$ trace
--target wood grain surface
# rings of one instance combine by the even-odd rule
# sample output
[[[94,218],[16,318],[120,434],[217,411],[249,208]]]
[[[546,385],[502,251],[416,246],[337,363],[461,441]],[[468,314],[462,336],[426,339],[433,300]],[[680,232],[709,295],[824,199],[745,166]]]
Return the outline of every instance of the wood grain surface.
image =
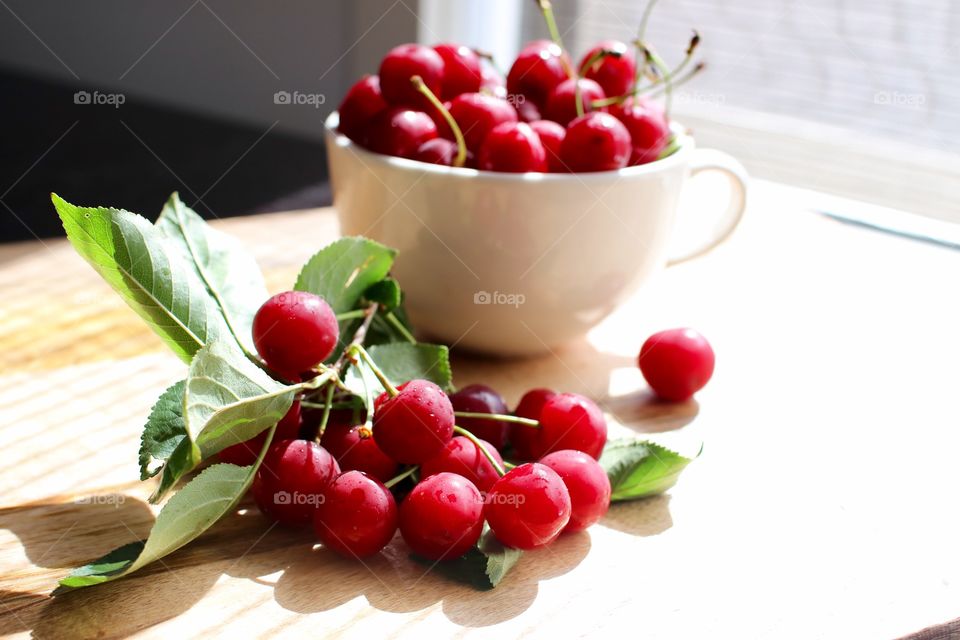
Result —
[[[759,183],[743,227],[732,240],[708,256],[667,270],[582,341],[539,358],[520,361],[479,360],[455,352],[455,382],[489,382],[514,403],[527,387],[550,386],[595,396],[617,425],[689,452],[706,447],[667,496],[614,506],[600,525],[524,557],[496,591],[478,592],[411,561],[399,537],[381,555],[362,564],[343,560],[315,544],[310,534],[271,527],[250,502],[184,549],[126,579],[52,598],[48,594],[67,570],[147,533],[156,513],[145,503],[151,483],[138,483],[136,456],[140,429],[155,397],[185,369],[63,240],[0,247],[0,634],[43,638],[232,636],[455,637],[834,638],[892,638],[960,616],[960,520],[957,513],[960,375],[960,253],[844,225],[798,209],[776,186]],[[715,378],[693,403],[670,406],[652,400],[633,362],[641,341],[655,329],[694,325],[711,339],[719,356]],[[335,215],[328,209],[217,222],[256,253],[273,291],[289,287],[302,261],[337,234]]]

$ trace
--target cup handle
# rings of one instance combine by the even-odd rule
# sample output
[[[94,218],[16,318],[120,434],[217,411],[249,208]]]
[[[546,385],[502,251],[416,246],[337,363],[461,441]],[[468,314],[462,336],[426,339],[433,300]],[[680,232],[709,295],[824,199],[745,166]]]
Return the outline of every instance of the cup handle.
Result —
[[[719,232],[694,249],[682,255],[668,257],[667,266],[674,265],[700,256],[710,251],[729,237],[740,223],[746,207],[748,175],[742,164],[730,155],[715,149],[697,149],[694,153],[690,169],[690,179],[695,178],[698,174],[709,171],[720,171],[728,177],[731,185],[731,195],[723,218],[726,222],[719,228]]]

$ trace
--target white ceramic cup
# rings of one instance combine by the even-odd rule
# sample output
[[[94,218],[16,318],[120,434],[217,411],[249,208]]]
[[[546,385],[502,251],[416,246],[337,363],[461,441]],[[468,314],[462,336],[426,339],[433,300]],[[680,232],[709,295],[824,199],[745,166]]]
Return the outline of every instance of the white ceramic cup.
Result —
[[[337,132],[338,114],[332,113],[326,121],[326,143],[334,201],[343,235],[364,235],[400,251],[392,272],[406,293],[406,306],[415,327],[434,339],[462,348],[505,356],[530,355],[546,351],[585,334],[662,266],[699,255],[716,246],[734,230],[746,206],[747,172],[734,158],[714,150],[695,150],[694,140],[676,126],[680,149],[668,157],[649,164],[607,172],[571,174],[510,174],[440,166],[368,152]],[[723,221],[712,235],[680,257],[669,255],[679,196],[689,175],[707,171],[721,171],[732,183]]]

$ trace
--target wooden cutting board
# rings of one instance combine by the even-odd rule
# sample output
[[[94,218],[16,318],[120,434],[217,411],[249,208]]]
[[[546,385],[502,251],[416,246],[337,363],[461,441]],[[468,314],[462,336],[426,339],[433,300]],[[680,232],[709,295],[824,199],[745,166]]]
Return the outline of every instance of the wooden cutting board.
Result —
[[[530,386],[550,386],[598,398],[619,429],[631,430],[691,453],[706,446],[669,495],[614,507],[600,525],[524,557],[496,591],[478,592],[411,561],[398,538],[378,557],[361,564],[340,559],[316,545],[310,534],[273,528],[250,503],[184,549],[126,579],[50,599],[49,592],[68,570],[147,533],[155,514],[145,501],[151,483],[138,483],[136,456],[140,429],[156,396],[185,369],[63,240],[0,246],[0,634],[43,637],[197,636],[211,634],[370,637],[536,636],[849,638],[898,636],[960,616],[960,521],[954,513],[960,485],[958,403],[960,348],[960,253],[843,225],[789,207],[776,186],[758,184],[747,220],[734,239],[709,256],[668,270],[582,341],[540,358],[520,361],[477,360],[458,354],[453,367],[457,385],[483,381],[499,389],[512,404]],[[659,405],[647,392],[633,360],[644,337],[657,329],[684,325],[695,326],[711,339],[719,356],[715,378],[694,403]],[[219,221],[255,252],[274,291],[289,287],[302,261],[337,234],[336,218],[329,209]]]

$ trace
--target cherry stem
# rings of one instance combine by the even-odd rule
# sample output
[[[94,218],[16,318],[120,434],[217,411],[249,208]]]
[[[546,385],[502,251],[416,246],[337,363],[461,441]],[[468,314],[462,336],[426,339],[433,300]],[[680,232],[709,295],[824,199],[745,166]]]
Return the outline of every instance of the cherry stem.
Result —
[[[504,461],[504,468],[508,470],[516,468],[518,465],[511,463],[507,461]]]
[[[637,37],[634,43],[637,51],[637,57],[643,61],[638,64],[634,79],[633,88],[634,93],[637,91],[640,80],[646,70],[647,60],[641,43],[645,37],[647,27],[653,10],[658,0],[649,0],[642,15],[638,31]]]
[[[329,419],[332,404],[332,400],[336,385],[330,384],[327,388],[322,417],[321,418],[315,439],[318,444],[323,435]]]
[[[575,71],[572,66],[563,55],[564,48],[562,42],[561,36],[557,25],[550,0],[535,0],[545,21],[552,42],[556,44],[561,50],[561,62],[564,66],[569,77],[575,79],[576,75]]]
[[[466,148],[465,139],[460,128],[446,107],[426,85],[419,75],[411,76],[411,81],[418,91],[426,97],[430,102],[441,114],[453,133],[457,146],[457,153],[452,166],[457,167],[463,167],[466,160]]]
[[[500,464],[474,434],[467,430],[455,425],[453,429],[454,432],[470,440],[487,459],[500,477],[505,476],[505,471]]]
[[[608,56],[618,58],[622,55],[618,52],[606,49],[601,49],[586,59],[578,71],[578,75],[581,77],[595,64],[599,61]],[[578,78],[575,85],[575,104],[578,116],[584,115],[585,111],[581,87]],[[591,102],[591,107],[595,104]]]
[[[325,368],[321,374],[311,380],[294,385],[295,390],[314,390],[318,389],[328,382],[338,374],[335,368]]]
[[[386,321],[411,344],[417,344],[417,340],[392,311],[385,314]]]
[[[591,103],[594,108],[601,108],[624,102],[627,98],[657,89],[662,89],[665,84],[672,82],[675,87],[688,80],[703,68],[703,63],[698,63],[694,70],[681,78],[677,78],[678,74],[683,71],[692,60],[694,52],[699,44],[700,38],[698,33],[694,30],[694,35],[691,39],[684,58],[674,69],[662,76],[658,76],[654,82],[648,86],[641,89],[636,86],[629,92],[623,95],[604,98]],[[647,65],[649,51],[639,40],[636,44],[642,49],[645,63]]]
[[[395,388],[385,374],[373,360],[365,348],[361,345],[354,345],[351,350],[360,356],[360,357],[374,374],[382,385],[387,391],[391,397],[395,397],[399,395],[399,391]]]
[[[387,489],[391,488],[406,478],[410,476],[414,473],[419,469],[419,465],[414,465],[404,471],[383,484]]]
[[[356,330],[349,344],[345,349],[332,367],[335,370],[340,371],[351,357],[351,351],[354,347],[361,346],[366,337],[366,335],[379,307],[379,303],[373,302],[364,311],[364,320]]]
[[[358,309],[336,314],[336,319],[339,321],[358,318],[365,317],[366,313],[366,309]]]
[[[508,414],[501,414],[478,412],[455,411],[454,416],[461,418],[470,418],[504,422],[522,425],[533,428],[540,428],[540,423],[536,420]]]

